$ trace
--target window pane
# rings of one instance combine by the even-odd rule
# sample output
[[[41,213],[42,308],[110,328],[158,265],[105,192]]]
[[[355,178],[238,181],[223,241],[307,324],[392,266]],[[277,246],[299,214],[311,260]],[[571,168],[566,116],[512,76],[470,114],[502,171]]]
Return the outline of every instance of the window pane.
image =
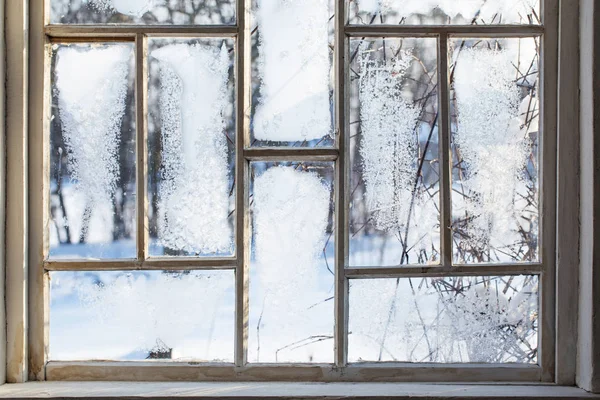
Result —
[[[333,182],[334,170],[332,163],[251,163],[252,247],[250,277],[249,362],[333,362],[334,290]]]
[[[55,361],[94,360],[132,361],[154,359],[189,361],[210,361],[233,362],[234,340],[234,275],[232,271],[99,272],[51,272],[50,336],[50,359]]]
[[[50,141],[50,219],[49,224],[50,258],[134,258],[136,254],[135,237],[136,194],[135,133],[135,107],[133,62],[134,58],[133,44],[78,44],[74,45],[53,45],[51,68],[52,101]]]
[[[439,179],[438,132],[437,41],[432,38],[416,39],[412,38],[396,39],[371,38],[350,41],[350,165],[349,250],[351,266],[390,266],[412,264],[437,264],[439,260]]]
[[[153,24],[176,25],[235,24],[235,0],[50,0],[50,18],[52,24]]]
[[[171,255],[196,256],[232,256],[234,251],[233,235],[235,198],[234,181],[235,159],[234,41],[221,39],[193,40],[178,40],[161,39],[149,41],[149,187],[150,254],[154,256]]]
[[[333,94],[332,69],[334,33],[333,2],[330,0],[310,0],[298,2],[292,2],[280,0],[254,0],[253,13],[257,29],[253,29],[252,42],[252,128],[251,137],[252,145],[259,146],[271,145],[305,147],[330,146],[334,144],[333,127]]]
[[[475,25],[520,24],[540,24],[540,0],[534,0],[348,0],[349,12],[349,23],[354,24],[392,24],[421,25],[434,24],[441,25],[452,24]]]
[[[454,260],[460,263],[504,262],[532,262],[538,260],[539,219],[539,177],[538,168],[539,120],[538,63],[539,38],[511,39],[458,39],[451,42],[452,116],[453,133],[452,138],[454,167],[452,200],[453,214]]]
[[[478,277],[391,279],[354,279],[350,281],[349,348],[349,362],[379,361],[454,363],[536,363],[538,340],[538,276],[508,276],[504,277]]]

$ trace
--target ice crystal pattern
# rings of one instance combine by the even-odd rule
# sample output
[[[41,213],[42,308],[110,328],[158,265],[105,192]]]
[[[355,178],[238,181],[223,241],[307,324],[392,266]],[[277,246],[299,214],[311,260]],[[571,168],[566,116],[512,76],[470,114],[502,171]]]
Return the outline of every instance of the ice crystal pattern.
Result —
[[[331,134],[330,89],[329,81],[331,68],[328,39],[329,0],[258,0],[257,16],[260,34],[258,67],[260,80],[260,97],[253,123],[255,138],[260,140],[279,141],[297,141],[318,139]]]
[[[393,15],[397,21],[405,20],[414,15],[431,15],[435,12],[441,13],[452,19],[461,16],[469,20],[477,19],[489,23],[493,21],[520,21],[523,17],[528,15],[539,6],[539,0],[415,0],[357,0],[360,10],[374,14]]]
[[[140,17],[151,9],[161,1],[157,0],[91,0],[91,5],[100,11],[115,11],[119,13],[136,17]]]
[[[415,133],[420,113],[419,109],[403,96],[402,82],[412,62],[412,54],[410,50],[400,51],[396,57],[388,61],[372,60],[369,50],[361,52],[359,91],[361,127],[362,135],[360,146],[360,152],[363,162],[363,173],[366,189],[365,195],[367,207],[372,214],[375,226],[382,231],[401,230],[406,226],[411,204],[414,206],[413,189],[416,177],[415,166],[418,155],[417,138]]]
[[[462,157],[465,176],[459,183],[467,195],[464,199],[464,213],[460,218],[468,218],[469,222],[465,227],[468,238],[462,241],[475,249],[484,249],[490,245],[504,245],[512,243],[513,237],[512,233],[516,228],[517,213],[515,201],[519,186],[523,186],[522,171],[526,164],[529,151],[529,144],[519,118],[520,93],[515,81],[514,53],[508,50],[486,49],[464,49],[456,65],[454,85],[458,118],[457,132],[454,139]]]
[[[350,333],[349,361],[390,361],[455,363],[460,362],[503,363],[509,362],[535,363],[537,354],[538,278],[526,276],[510,277],[474,277],[448,278],[355,280],[351,282],[349,329]]]
[[[262,321],[269,321],[260,328],[261,336],[270,338],[268,342],[250,341],[261,348],[260,353],[253,346],[249,351],[254,361],[273,362],[282,361],[283,351],[277,359],[277,350],[306,339],[315,335],[332,335],[332,302],[315,305],[322,298],[315,298],[314,294],[319,292],[319,258],[325,244],[330,206],[331,188],[312,172],[300,172],[291,167],[272,167],[256,179],[254,185],[254,242],[256,258],[256,268],[252,285],[259,285],[263,305]],[[255,301],[252,305],[254,312],[260,313],[261,303]],[[330,361],[329,354],[321,354],[318,359]]]
[[[68,167],[76,190],[92,210],[107,203],[111,205],[115,193],[119,172],[118,150],[121,139],[121,126],[125,110],[131,49],[124,46],[109,46],[111,47],[82,49],[75,47],[62,47],[58,50],[56,68],[56,91],[63,138],[68,154]],[[90,214],[83,217],[90,218]]]
[[[232,251],[232,229],[228,221],[229,207],[229,169],[224,117],[228,101],[229,57],[225,44],[221,49],[204,45],[172,44],[153,51],[151,55],[159,61],[161,81],[159,99],[162,128],[162,177],[159,188],[159,239],[165,247],[197,254],[209,254]]]

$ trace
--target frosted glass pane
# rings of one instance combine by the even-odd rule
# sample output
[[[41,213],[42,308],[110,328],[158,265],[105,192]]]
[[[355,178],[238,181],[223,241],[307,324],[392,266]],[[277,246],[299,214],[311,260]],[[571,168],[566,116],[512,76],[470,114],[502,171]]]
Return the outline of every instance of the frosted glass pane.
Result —
[[[186,41],[161,39],[150,41],[149,48],[149,205],[150,255],[215,256],[231,256],[234,250],[233,236],[235,196],[234,183],[235,112],[234,99],[234,40],[215,39]]]
[[[79,44],[75,45],[53,45],[51,71],[52,98],[50,140],[50,210],[49,233],[51,258],[132,258],[136,256],[135,241],[136,190],[135,131],[135,99],[134,95],[133,46],[129,44]]]
[[[432,38],[416,39],[412,38],[396,39],[371,38],[350,41],[350,159],[351,165],[349,219],[349,260],[351,266],[390,266],[412,264],[437,264],[439,260],[439,180],[438,131],[437,42]]]
[[[152,24],[175,25],[235,24],[235,0],[50,0],[50,16],[52,24]]]
[[[233,362],[234,342],[234,273],[230,271],[97,272],[51,272],[50,335],[50,361],[99,360],[132,361],[152,359],[180,361],[210,361]]]
[[[537,363],[538,329],[538,278],[534,276],[507,276],[503,277],[477,277],[350,280],[349,317],[349,362],[378,361],[448,363],[518,363],[533,364]]]
[[[539,215],[538,145],[540,137],[539,127],[538,56],[539,38],[490,40],[472,39],[457,39],[451,43],[451,52],[453,152],[454,162],[452,204],[453,214],[454,258],[458,263],[508,262],[531,262],[538,261]]]
[[[475,25],[520,24],[541,24],[540,0],[348,0],[349,14],[349,23],[354,24],[393,24],[420,25],[435,24],[439,25],[452,24]]]
[[[251,174],[252,249],[250,271],[250,309],[248,362],[272,363],[277,362],[333,362],[334,290],[333,186],[334,172],[333,163],[252,163]]]
[[[255,0],[253,7],[253,20],[257,27],[253,30],[252,41],[252,83],[253,91],[251,145],[260,146],[271,145],[312,147],[333,145],[333,93],[332,68],[334,35],[333,2],[329,0],[290,1],[282,0]]]

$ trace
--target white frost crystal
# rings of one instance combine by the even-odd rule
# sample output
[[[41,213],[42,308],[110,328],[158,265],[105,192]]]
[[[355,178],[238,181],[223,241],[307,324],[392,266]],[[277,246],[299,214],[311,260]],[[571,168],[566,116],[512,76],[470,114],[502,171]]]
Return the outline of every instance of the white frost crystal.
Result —
[[[298,291],[297,275],[317,277],[317,272],[315,266],[323,249],[329,213],[330,190],[316,174],[297,171],[292,167],[273,167],[257,178],[254,184],[255,226],[254,226],[257,261],[260,267],[257,273],[261,281],[277,293],[285,293],[289,290]],[[291,273],[282,275],[282,268]],[[283,288],[289,284],[293,287]]]
[[[232,246],[232,230],[228,221],[229,207],[229,177],[228,154],[225,133],[226,123],[224,116],[229,103],[228,81],[229,77],[229,54],[224,44],[222,48],[200,45],[174,44],[153,51],[151,55],[159,61],[161,82],[160,93],[160,111],[162,126],[163,163],[162,178],[159,188],[159,238],[164,246],[193,253],[208,254],[231,251]]]
[[[512,243],[513,239],[511,234],[517,213],[515,202],[515,196],[529,152],[529,144],[519,118],[520,90],[515,81],[514,53],[508,50],[477,48],[463,50],[456,65],[454,85],[458,118],[458,125],[455,140],[465,164],[466,176],[460,181],[467,195],[464,200],[464,211],[471,219],[466,229],[470,239],[470,245],[479,248],[488,244],[492,238],[503,244]]]
[[[386,231],[402,229],[406,224],[416,177],[416,163],[418,156],[417,138],[415,133],[420,113],[419,109],[402,96],[402,82],[412,61],[411,50],[399,51],[397,57],[386,62],[371,59],[369,51],[360,52],[360,76],[359,85],[360,113],[362,137],[360,150],[363,161],[363,176],[366,187],[366,204],[374,219],[374,224],[378,229]]]
[[[515,22],[520,21],[529,14],[531,14],[531,10],[539,8],[539,0],[417,0],[357,0],[361,11],[372,13],[380,13],[393,15],[399,20],[408,18],[413,15],[430,15],[435,11],[441,12],[451,18],[455,18],[460,15],[464,18],[471,19],[476,18],[490,24],[492,20],[497,22],[502,21],[508,21]]]
[[[91,0],[91,2],[95,7],[101,11],[113,10],[119,12],[119,13],[136,17],[140,17],[147,12],[153,9],[158,0]]]
[[[317,335],[331,335],[333,326],[331,321],[333,304],[324,302],[319,258],[323,251],[330,207],[331,188],[323,183],[320,177],[313,173],[297,171],[292,167],[271,167],[254,181],[254,215],[253,224],[256,261],[251,282],[252,291],[260,294],[253,296],[252,314],[262,316],[259,336],[269,338],[260,342],[252,331],[250,354],[253,361],[297,361],[297,355],[280,352],[278,360],[276,350],[285,348],[289,351],[294,350],[290,345]],[[313,355],[320,361],[330,361],[331,353]],[[257,350],[257,342],[261,349],[260,355]],[[298,346],[300,353],[303,346]]]
[[[121,125],[125,110],[129,71],[132,52],[130,47],[112,45],[107,47],[92,47],[83,49],[76,46],[70,47],[61,47],[58,51],[55,73],[59,112],[62,128],[62,134],[68,153],[68,166],[77,191],[92,211],[99,206],[112,203],[119,174],[118,150],[121,139]]]
[[[260,79],[260,98],[254,119],[254,135],[256,139],[274,141],[297,141],[318,139],[331,134],[332,127],[330,105],[330,55],[328,39],[329,0],[258,0],[257,16],[260,32],[258,68]]]

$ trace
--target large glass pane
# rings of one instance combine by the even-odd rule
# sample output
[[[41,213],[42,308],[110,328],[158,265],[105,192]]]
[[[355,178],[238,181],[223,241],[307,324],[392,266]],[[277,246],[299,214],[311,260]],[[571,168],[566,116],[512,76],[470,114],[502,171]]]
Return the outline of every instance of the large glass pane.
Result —
[[[349,260],[351,266],[391,266],[411,264],[439,264],[439,165],[438,130],[437,41],[432,38],[370,38],[350,40],[350,151]]]
[[[252,30],[252,116],[251,144],[255,146],[285,146],[306,147],[329,146],[334,145],[333,110],[333,79],[332,68],[334,35],[333,0],[288,1],[284,0],[253,0],[253,20],[256,28]]]
[[[201,271],[103,272],[51,272],[50,335],[49,359],[54,361],[97,360],[133,361],[159,359],[166,361],[208,361],[233,362],[234,344],[234,273],[230,271]]]
[[[348,357],[350,362],[383,361],[444,363],[517,363],[536,364],[538,357],[538,276],[507,276],[503,277],[471,277],[376,279],[350,279],[349,318],[349,352]]]
[[[441,25],[452,24],[475,25],[520,24],[541,24],[540,0],[348,0],[349,14],[349,23],[354,24],[372,24]]]
[[[153,24],[176,25],[235,24],[235,0],[50,0],[50,19],[52,24]]]
[[[168,39],[154,39],[149,42],[149,178],[148,183],[150,250],[151,256],[232,256],[234,251],[235,161],[234,41],[229,39],[176,40]]]
[[[250,188],[251,202],[252,240],[250,274],[250,306],[248,362],[314,362],[333,363],[334,289],[334,239],[333,190],[334,168],[332,163],[303,163],[252,163]]]
[[[51,72],[51,85],[52,97],[50,141],[50,220],[48,224],[50,244],[50,258],[134,258],[136,254],[135,238],[136,234],[136,174],[134,73],[133,68],[134,52],[132,44],[84,44],[58,45],[52,47]]]
[[[507,39],[457,39],[451,42],[451,104],[453,164],[452,221],[455,263],[532,262],[538,260],[539,218],[539,162],[538,153],[540,134],[539,127],[540,103],[538,87],[539,38],[511,38]]]

